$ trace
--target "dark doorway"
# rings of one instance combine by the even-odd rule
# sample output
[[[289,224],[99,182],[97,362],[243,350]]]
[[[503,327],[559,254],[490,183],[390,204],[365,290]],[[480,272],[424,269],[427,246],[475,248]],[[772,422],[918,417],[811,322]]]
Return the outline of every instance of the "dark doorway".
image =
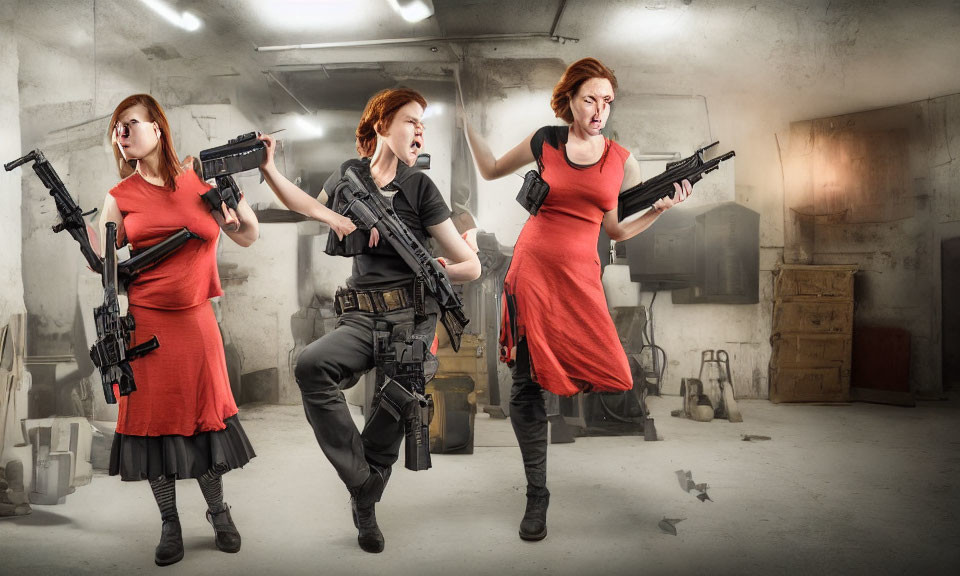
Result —
[[[960,237],[943,240],[941,248],[942,300],[942,363],[943,386],[944,390],[960,387]]]

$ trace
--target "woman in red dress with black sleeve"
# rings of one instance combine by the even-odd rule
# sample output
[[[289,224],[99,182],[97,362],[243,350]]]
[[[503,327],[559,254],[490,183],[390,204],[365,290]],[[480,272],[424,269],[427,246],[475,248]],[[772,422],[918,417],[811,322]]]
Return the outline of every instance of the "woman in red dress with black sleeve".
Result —
[[[610,113],[618,83],[612,71],[595,58],[584,58],[570,65],[552,92],[551,107],[568,126],[548,126],[537,130],[498,160],[480,136],[467,124],[467,138],[481,177],[490,180],[511,174],[535,160],[550,190],[539,212],[528,219],[519,235],[504,285],[504,301],[500,338],[500,359],[512,367],[513,383],[509,413],[522,453],[527,481],[527,504],[519,533],[523,540],[541,540],[547,535],[546,518],[549,495],[546,483],[547,422],[543,390],[567,397],[582,391],[623,391],[632,388],[631,372],[607,307],[600,277],[601,268],[596,248],[601,225],[613,241],[623,241],[643,231],[664,211],[683,200],[691,191],[689,181],[678,187],[674,198],[663,198],[641,217],[618,223],[617,206],[619,193],[639,183],[639,164],[631,153],[601,133]]]
[[[208,505],[207,520],[214,526],[216,547],[227,552],[240,551],[240,537],[223,498],[221,474],[246,464],[255,454],[239,422],[228,379],[223,344],[209,298],[223,295],[215,259],[221,228],[239,245],[249,246],[258,238],[258,220],[245,200],[241,200],[236,211],[222,205],[221,210],[211,212],[200,195],[211,189],[194,170],[191,162],[179,163],[166,115],[153,97],[143,94],[126,97],[115,109],[110,126],[116,160],[123,179],[106,196],[100,222],[101,238],[107,222],[117,223],[117,246],[129,243],[133,251],[146,249],[185,227],[197,235],[169,257],[137,276],[127,287],[128,308],[136,323],[131,346],[157,337],[161,347],[131,362],[137,389],[128,396],[118,396],[119,414],[108,471],[125,481],[148,480],[160,509],[163,525],[154,560],[159,565],[175,564],[184,554],[175,496],[175,479],[196,478]]]

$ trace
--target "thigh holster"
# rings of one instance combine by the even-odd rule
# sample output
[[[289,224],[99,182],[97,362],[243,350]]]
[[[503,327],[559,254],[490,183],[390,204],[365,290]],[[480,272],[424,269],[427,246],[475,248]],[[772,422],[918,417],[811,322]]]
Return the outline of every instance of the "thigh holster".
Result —
[[[411,325],[399,324],[391,327],[386,322],[378,322],[374,331],[377,377],[376,392],[372,405],[371,414],[364,431],[377,436],[382,431],[386,435],[402,426],[405,438],[405,467],[414,471],[430,469],[431,465],[429,450],[429,427],[433,414],[433,399],[425,390],[424,363],[431,356],[423,339],[414,337]]]

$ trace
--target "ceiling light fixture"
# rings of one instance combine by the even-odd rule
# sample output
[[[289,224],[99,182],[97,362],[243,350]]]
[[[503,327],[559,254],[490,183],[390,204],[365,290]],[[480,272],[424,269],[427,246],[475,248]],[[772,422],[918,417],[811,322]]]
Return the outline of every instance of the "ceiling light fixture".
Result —
[[[141,0],[143,3],[172,24],[188,31],[196,31],[201,27],[202,23],[197,17],[188,12],[177,13],[171,6],[161,0]]]
[[[303,115],[297,115],[296,122],[299,128],[310,138],[322,138],[324,134],[323,128],[313,120]]]
[[[387,0],[388,4],[405,20],[412,23],[419,22],[430,17],[434,14],[434,8],[432,0]]]

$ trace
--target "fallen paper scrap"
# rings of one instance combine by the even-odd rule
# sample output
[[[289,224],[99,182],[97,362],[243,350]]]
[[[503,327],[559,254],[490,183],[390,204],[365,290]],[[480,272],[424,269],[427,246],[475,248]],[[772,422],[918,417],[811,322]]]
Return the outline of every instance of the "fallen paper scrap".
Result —
[[[771,437],[762,435],[742,434],[742,441],[762,441],[771,440]]]
[[[696,484],[692,481],[692,471],[678,470],[677,469],[676,474],[680,483],[681,489],[688,493],[691,490],[696,488]]]
[[[671,534],[677,536],[677,531],[675,525],[685,519],[684,518],[676,519],[669,519],[664,517],[658,524],[658,527],[665,533]]]

